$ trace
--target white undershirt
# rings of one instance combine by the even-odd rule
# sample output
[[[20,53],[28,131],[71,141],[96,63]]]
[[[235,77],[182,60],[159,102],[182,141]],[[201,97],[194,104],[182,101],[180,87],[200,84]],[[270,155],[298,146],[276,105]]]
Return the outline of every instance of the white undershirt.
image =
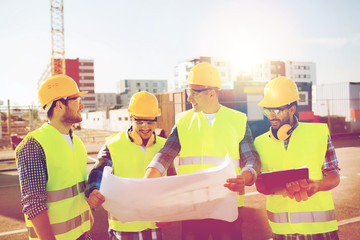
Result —
[[[206,116],[209,126],[211,125],[211,123],[215,116],[216,112],[215,113],[211,113],[211,114],[204,113],[205,117]]]
[[[61,134],[63,135],[70,146],[73,151],[73,143],[71,138],[69,134]]]
[[[144,153],[145,155],[146,153],[146,147],[142,145],[140,146]]]

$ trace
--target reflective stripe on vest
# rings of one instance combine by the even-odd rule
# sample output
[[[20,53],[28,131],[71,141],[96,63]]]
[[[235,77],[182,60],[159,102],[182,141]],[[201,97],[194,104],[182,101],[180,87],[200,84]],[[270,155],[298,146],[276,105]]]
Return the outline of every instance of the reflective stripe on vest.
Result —
[[[85,222],[90,220],[90,214],[89,209],[82,214],[75,217],[69,220],[64,222],[51,224],[52,232],[55,234],[53,235],[58,235],[66,233],[80,226]],[[32,227],[28,227],[29,236],[32,238],[38,238],[34,228]]]
[[[179,164],[182,165],[187,165],[204,164],[219,165],[224,162],[224,157],[206,156],[200,157],[202,156],[192,156],[190,157],[181,157],[179,160]],[[234,167],[240,167],[239,159],[231,159],[233,164],[234,164]]]
[[[288,215],[289,214],[285,212],[279,213],[273,213],[267,210],[267,214],[268,218],[271,222],[280,223],[289,223],[287,222],[296,223],[304,223],[323,222],[327,222],[331,221],[336,220],[336,217],[335,210],[328,210],[330,211],[312,212],[301,212],[289,213],[290,215],[290,219],[289,221]]]
[[[78,195],[80,193],[84,192],[86,187],[86,181],[84,181],[70,187],[63,189],[55,191],[47,191],[47,201],[48,203],[53,202],[64,200],[68,198],[71,198]],[[79,188],[79,192],[78,190]]]

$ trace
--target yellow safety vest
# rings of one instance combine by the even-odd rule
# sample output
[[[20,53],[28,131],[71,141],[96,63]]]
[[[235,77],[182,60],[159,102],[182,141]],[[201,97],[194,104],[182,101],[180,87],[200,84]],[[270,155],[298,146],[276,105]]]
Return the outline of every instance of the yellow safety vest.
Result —
[[[40,143],[45,153],[47,169],[48,179],[46,186],[47,196],[47,210],[52,230],[55,235],[56,239],[63,240],[76,239],[86,232],[90,230],[90,209],[84,195],[84,191],[86,186],[87,172],[87,151],[82,141],[77,136],[73,135],[73,150],[69,145],[63,135],[55,128],[49,124],[44,124],[42,127],[30,133],[19,145],[15,152],[19,150],[27,140],[28,137],[33,137]],[[39,239],[31,222],[25,214],[25,219],[29,234],[29,239]]]
[[[110,153],[113,165],[114,175],[126,178],[143,178],[145,174],[147,167],[153,158],[160,149],[164,146],[166,139],[156,136],[156,143],[146,149],[145,155],[141,147],[132,142],[129,138],[128,133],[125,131],[111,136],[106,139]],[[122,223],[113,216],[109,215],[109,225],[110,229],[117,231],[124,232],[139,232],[148,229],[153,229],[157,228],[154,222],[139,221],[127,223],[126,224]]]
[[[299,168],[305,166],[309,167],[309,179],[318,180],[324,178],[321,170],[326,155],[329,132],[326,124],[316,123],[299,123],[299,124],[293,132],[291,136],[287,150],[286,151],[282,141],[275,141],[269,137],[269,132],[263,134],[255,139],[254,143],[261,160],[261,172],[267,172],[295,168]],[[273,232],[277,234],[316,234],[334,231],[338,229],[333,201],[331,195],[331,191],[322,191],[315,194],[306,201],[296,202],[296,199],[285,198],[281,195],[268,195],[266,204],[268,219]]]
[[[222,105],[216,114],[210,126],[209,125],[206,116],[201,112],[195,112],[191,109],[178,115],[176,124],[181,148],[180,153],[179,174],[187,174],[219,165],[227,154],[234,164],[236,173],[240,173],[240,163],[239,144],[244,137],[246,129],[246,123],[247,119],[246,115],[238,111],[223,106]],[[238,195],[238,206],[244,206],[244,195]]]

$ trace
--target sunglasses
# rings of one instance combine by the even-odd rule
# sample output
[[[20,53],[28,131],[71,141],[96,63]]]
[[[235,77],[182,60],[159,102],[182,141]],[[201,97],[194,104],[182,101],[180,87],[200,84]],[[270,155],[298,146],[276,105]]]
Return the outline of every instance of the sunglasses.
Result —
[[[144,125],[145,123],[149,125],[153,125],[154,124],[157,122],[157,118],[156,118],[152,120],[144,119],[140,119],[136,118],[133,116],[132,115],[133,121],[134,119],[136,125]]]
[[[212,89],[214,88],[207,88],[199,90],[188,88],[190,89],[186,89],[186,92],[188,96],[192,94],[192,96],[196,98],[200,96],[200,93],[208,90]]]
[[[72,98],[63,98],[67,101],[72,100],[76,102],[76,103],[80,103],[81,101],[81,97],[74,97]]]
[[[276,115],[276,116],[281,114],[284,110],[289,109],[289,106],[284,107],[286,108],[265,108],[264,107],[263,112],[265,116],[269,116],[270,114],[275,115]]]

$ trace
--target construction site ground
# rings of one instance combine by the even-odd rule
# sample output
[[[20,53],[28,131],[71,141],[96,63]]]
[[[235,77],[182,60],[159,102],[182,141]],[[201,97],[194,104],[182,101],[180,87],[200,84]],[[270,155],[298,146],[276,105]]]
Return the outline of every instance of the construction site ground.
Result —
[[[333,137],[333,141],[339,161],[341,172],[341,182],[339,186],[332,191],[339,228],[340,239],[344,239],[355,240],[360,239],[360,208],[358,203],[360,202],[360,190],[358,186],[360,185],[360,139],[359,135],[339,136]],[[14,151],[10,148],[0,150],[0,188],[1,192],[0,197],[0,240],[27,239],[27,232],[22,211],[19,182],[14,157]],[[243,239],[260,240],[267,239],[271,239],[271,231],[266,219],[265,200],[265,196],[257,192],[254,186],[246,188],[245,206],[243,210]],[[113,134],[116,132],[92,130],[74,131],[84,142],[88,152],[88,173],[89,173],[96,159],[97,153],[105,142],[105,137]],[[107,213],[101,206],[94,211],[95,223],[91,231],[93,239],[100,240],[107,239],[107,231],[108,227],[107,218]],[[163,228],[163,240],[177,240],[181,239],[181,226],[180,222],[175,222]]]

